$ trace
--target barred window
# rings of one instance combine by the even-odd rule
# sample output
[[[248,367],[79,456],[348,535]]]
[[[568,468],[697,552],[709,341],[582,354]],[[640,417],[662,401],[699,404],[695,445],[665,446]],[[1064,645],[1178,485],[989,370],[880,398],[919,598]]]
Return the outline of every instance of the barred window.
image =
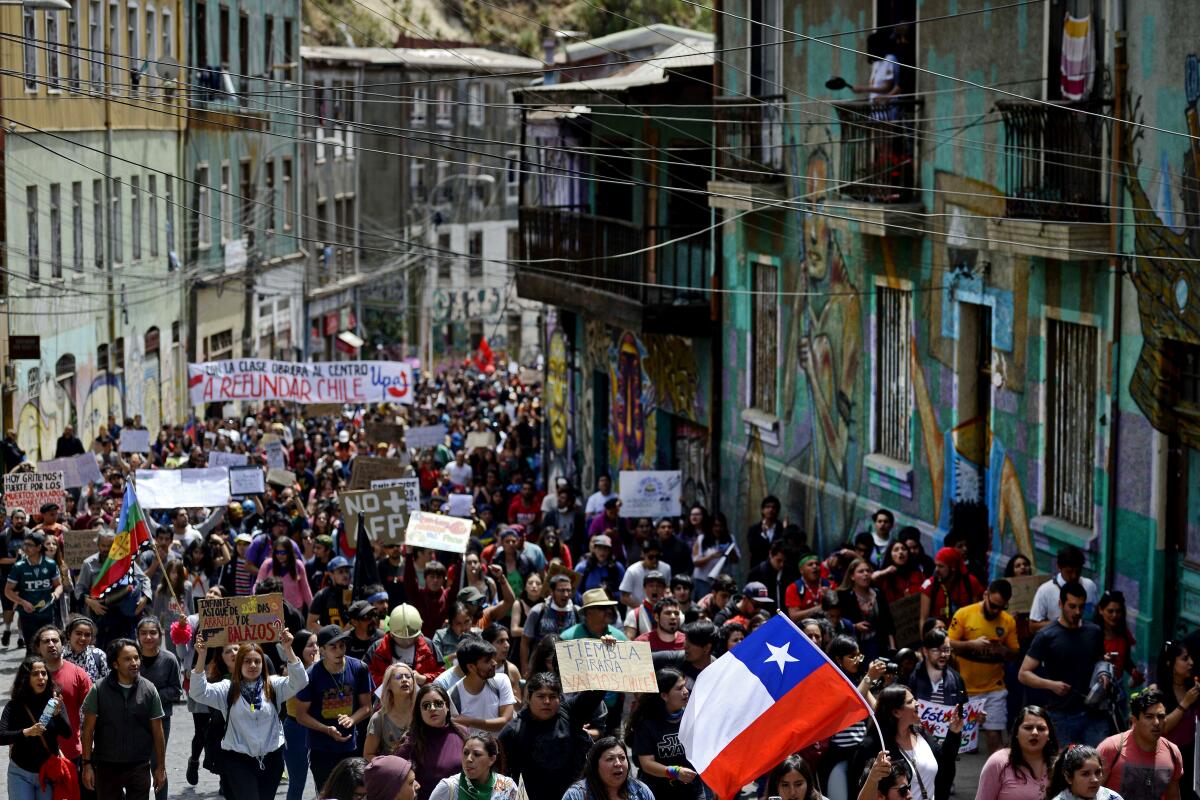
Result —
[[[1094,468],[1097,380],[1097,331],[1094,327],[1051,319],[1048,326],[1046,391],[1047,395],[1045,475],[1046,497],[1045,513],[1087,529],[1094,525]]]
[[[908,462],[911,457],[910,429],[911,409],[910,359],[909,355],[912,312],[912,292],[879,286],[876,291],[876,317],[875,410],[876,422],[874,451],[902,462]]]

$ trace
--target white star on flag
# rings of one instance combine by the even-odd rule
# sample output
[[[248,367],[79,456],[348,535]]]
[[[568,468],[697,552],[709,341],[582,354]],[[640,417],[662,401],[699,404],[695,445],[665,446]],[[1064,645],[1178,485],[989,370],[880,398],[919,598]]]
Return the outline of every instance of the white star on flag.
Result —
[[[779,667],[781,674],[785,671],[785,664],[791,662],[796,662],[800,660],[790,655],[789,650],[791,642],[786,642],[781,646],[772,645],[768,642],[766,645],[772,654],[763,663],[776,663]]]

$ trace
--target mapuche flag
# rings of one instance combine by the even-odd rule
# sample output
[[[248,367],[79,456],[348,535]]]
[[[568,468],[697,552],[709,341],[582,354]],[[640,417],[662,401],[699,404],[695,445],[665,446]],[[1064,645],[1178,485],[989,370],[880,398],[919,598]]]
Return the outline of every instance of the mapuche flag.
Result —
[[[122,505],[116,536],[106,558],[97,575],[91,590],[92,597],[98,597],[105,591],[118,583],[129,574],[132,560],[143,544],[150,541],[149,529],[138,503],[132,483],[127,483]]]

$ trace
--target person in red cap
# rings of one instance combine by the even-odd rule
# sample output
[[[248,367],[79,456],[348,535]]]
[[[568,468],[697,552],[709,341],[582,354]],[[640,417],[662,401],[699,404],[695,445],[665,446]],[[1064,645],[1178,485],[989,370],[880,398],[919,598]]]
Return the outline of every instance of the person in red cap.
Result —
[[[415,800],[419,787],[411,762],[398,756],[385,755],[374,758],[367,766],[364,774],[365,800]]]
[[[943,547],[936,554],[934,560],[934,574],[922,584],[920,619],[922,630],[927,617],[934,616],[948,623],[959,608],[980,601],[985,589],[976,578],[968,573],[961,551],[953,547]]]

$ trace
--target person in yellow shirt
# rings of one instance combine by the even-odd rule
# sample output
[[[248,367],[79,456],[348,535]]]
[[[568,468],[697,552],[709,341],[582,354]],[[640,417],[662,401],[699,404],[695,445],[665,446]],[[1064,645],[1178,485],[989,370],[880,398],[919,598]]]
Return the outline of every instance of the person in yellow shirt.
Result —
[[[1019,654],[1016,620],[1005,610],[1012,595],[1011,583],[999,578],[989,585],[981,602],[962,607],[953,616],[948,634],[948,641],[958,661],[959,669],[971,701],[981,701],[986,716],[981,723],[981,733],[988,755],[1003,747],[1003,735],[1007,725],[1007,691],[1004,680],[1004,660],[1017,658]]]

